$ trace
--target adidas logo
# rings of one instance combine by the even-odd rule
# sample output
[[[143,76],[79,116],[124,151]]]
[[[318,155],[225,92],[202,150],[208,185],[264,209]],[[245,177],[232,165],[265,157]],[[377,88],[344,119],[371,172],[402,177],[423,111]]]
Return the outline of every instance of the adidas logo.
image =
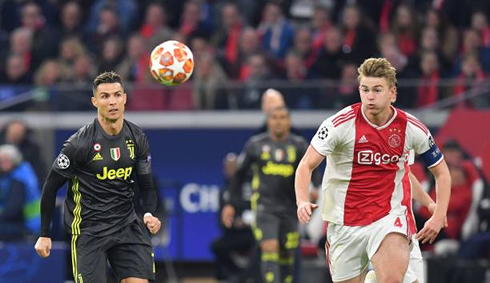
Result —
[[[98,161],[103,160],[103,157],[99,154],[101,153],[98,153],[94,156],[93,161]]]
[[[363,135],[359,140],[358,143],[367,143],[368,142],[367,138]]]

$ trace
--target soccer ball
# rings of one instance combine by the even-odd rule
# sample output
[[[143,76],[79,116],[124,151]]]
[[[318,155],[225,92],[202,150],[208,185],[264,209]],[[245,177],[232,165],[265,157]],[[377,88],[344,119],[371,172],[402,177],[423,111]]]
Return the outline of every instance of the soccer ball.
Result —
[[[165,85],[172,86],[181,84],[188,80],[193,72],[194,64],[193,54],[189,48],[184,44],[178,41],[172,40],[164,42],[155,47],[151,53],[150,62],[150,67],[151,73],[155,80],[160,83]]]

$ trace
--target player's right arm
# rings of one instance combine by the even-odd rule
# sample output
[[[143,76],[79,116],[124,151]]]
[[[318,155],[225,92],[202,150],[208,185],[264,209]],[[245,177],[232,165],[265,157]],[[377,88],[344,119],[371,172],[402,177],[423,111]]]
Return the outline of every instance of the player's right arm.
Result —
[[[320,154],[311,146],[309,146],[305,154],[301,160],[296,171],[295,180],[295,189],[297,204],[298,207],[297,212],[298,218],[301,223],[306,224],[310,221],[311,217],[312,211],[318,207],[318,205],[314,204],[309,201],[309,191],[308,189],[311,181],[312,173],[319,165],[324,159],[324,156]]]
[[[55,209],[56,195],[58,190],[71,178],[75,175],[75,147],[72,140],[71,139],[65,143],[63,148],[58,156],[53,163],[52,167],[44,184],[42,191],[40,213],[41,211],[41,227],[40,236],[35,245],[35,249],[39,256],[44,258],[50,255],[51,246],[50,227],[53,214]]]
[[[228,228],[232,227],[235,214],[235,210],[234,206],[241,202],[242,194],[242,186],[247,173],[251,166],[253,162],[253,158],[254,144],[251,139],[249,140],[241,153],[238,158],[237,164],[237,168],[234,176],[232,180],[229,192],[230,197],[229,203],[225,204],[222,210],[221,217],[222,223]]]
[[[52,216],[55,208],[56,196],[58,189],[66,183],[67,179],[53,170],[51,169],[43,187],[41,201],[41,229],[40,236],[37,241],[35,245],[35,249],[40,257],[45,258],[49,256],[51,248],[50,227]]]
[[[295,189],[297,205],[297,213],[299,221],[304,224],[310,222],[312,211],[319,206],[309,201],[309,195],[308,190],[311,180],[313,171],[317,168],[327,155],[332,154],[336,147],[338,142],[338,134],[332,122],[333,116],[322,123],[311,141],[310,145],[307,150],[296,170],[295,181]]]

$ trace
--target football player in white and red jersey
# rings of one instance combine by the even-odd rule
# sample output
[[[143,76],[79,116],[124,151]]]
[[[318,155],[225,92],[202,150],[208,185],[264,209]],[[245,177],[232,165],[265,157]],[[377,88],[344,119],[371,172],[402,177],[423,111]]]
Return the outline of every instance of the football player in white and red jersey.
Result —
[[[300,222],[307,223],[310,219],[312,210],[318,206],[308,201],[308,188],[313,170],[327,157],[327,164],[322,185],[325,195],[322,211],[323,218],[328,222],[327,239],[327,253],[329,266],[333,281],[337,283],[363,282],[370,260],[373,264],[379,283],[392,282],[402,282],[408,266],[411,230],[408,224],[413,221],[411,211],[411,191],[407,158],[410,150],[420,155],[435,178],[437,194],[436,202],[437,206],[432,217],[427,221],[417,237],[422,243],[434,241],[440,230],[444,225],[450,194],[450,174],[442,154],[433,139],[428,129],[413,116],[392,106],[396,99],[396,71],[385,58],[369,58],[358,69],[359,91],[362,102],[345,108],[323,122],[313,139],[296,172],[295,187],[298,207],[297,212]]]

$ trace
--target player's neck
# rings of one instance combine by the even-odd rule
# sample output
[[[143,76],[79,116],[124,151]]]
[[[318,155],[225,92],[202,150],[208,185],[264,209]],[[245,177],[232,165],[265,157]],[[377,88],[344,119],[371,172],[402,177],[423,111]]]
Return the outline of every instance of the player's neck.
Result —
[[[273,134],[275,133],[270,132],[271,139],[274,141],[282,141],[286,140],[286,139],[288,135],[288,133],[284,133],[279,135]]]
[[[119,134],[123,127],[123,117],[118,118],[120,119],[115,120],[111,120],[103,117],[99,115],[98,120],[102,128],[108,135],[112,135],[113,136]]]
[[[365,113],[365,117],[373,124],[377,126],[382,126],[386,124],[393,116],[395,112],[394,111],[392,107],[390,107],[384,111],[381,112],[376,114],[369,113]]]

